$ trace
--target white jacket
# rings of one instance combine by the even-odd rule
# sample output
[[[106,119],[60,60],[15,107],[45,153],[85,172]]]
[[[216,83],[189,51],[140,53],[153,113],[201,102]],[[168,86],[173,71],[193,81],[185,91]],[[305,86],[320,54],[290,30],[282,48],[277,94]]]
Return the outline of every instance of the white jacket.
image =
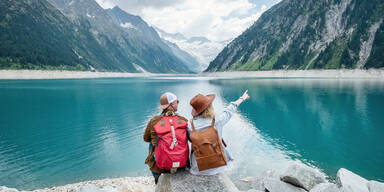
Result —
[[[227,149],[223,146],[224,153],[227,161],[227,165],[202,171],[199,171],[197,165],[196,159],[194,154],[192,153],[190,156],[190,164],[191,166],[190,173],[196,175],[212,175],[220,173],[224,171],[229,167],[231,166],[233,159]],[[234,102],[231,102],[224,110],[221,114],[215,116],[215,123],[214,127],[218,132],[219,138],[220,136],[220,141],[222,138],[222,130],[224,126],[231,118],[234,112],[236,112],[237,106]],[[202,130],[206,129],[210,127],[212,122],[212,119],[207,119],[199,116],[195,118],[194,117],[193,121],[195,128],[195,130]],[[188,131],[189,135],[193,132],[192,127],[189,120],[188,127]]]

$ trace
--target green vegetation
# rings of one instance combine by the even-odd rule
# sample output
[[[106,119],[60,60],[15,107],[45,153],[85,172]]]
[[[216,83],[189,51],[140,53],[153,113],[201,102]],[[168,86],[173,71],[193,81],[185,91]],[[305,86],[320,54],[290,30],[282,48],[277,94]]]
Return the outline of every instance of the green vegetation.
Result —
[[[86,70],[90,68],[87,66],[86,61],[79,59],[72,49],[75,45],[75,38],[73,34],[71,26],[67,20],[56,10],[50,8],[49,4],[42,2],[40,6],[32,7],[22,1],[13,1],[5,0],[0,3],[0,62],[0,69],[55,69],[78,70]],[[23,8],[24,12],[18,9],[11,9],[12,6]]]
[[[56,66],[39,64],[27,63],[21,63],[19,59],[13,59],[9,57],[5,58],[0,58],[0,69],[15,70],[27,69],[34,70],[68,70],[81,71],[87,70],[89,69],[85,69],[82,65],[71,66],[59,65]]]
[[[262,63],[260,60],[257,59],[253,61],[248,60],[244,65],[238,65],[236,69],[240,71],[249,71],[260,70]]]
[[[168,50],[163,47],[154,43],[147,43],[146,40],[140,37],[132,37],[124,32],[121,28],[108,18],[102,19],[96,24],[85,17],[80,16],[73,22],[64,15],[56,8],[45,0],[32,1],[16,0],[2,0],[0,3],[0,69],[32,69],[55,70],[90,70],[94,68],[98,71],[107,71],[138,72],[134,65],[135,64],[142,66],[147,71],[160,73],[171,72],[182,72],[186,73],[191,72],[185,64]],[[108,26],[106,31],[100,30],[96,36],[93,32],[98,27],[94,25]],[[90,1],[79,1],[75,3],[84,3],[82,8],[87,9],[89,3],[94,3],[98,6],[96,2]],[[106,12],[99,15],[108,17]],[[100,12],[104,11],[101,7],[97,7]],[[76,10],[82,14],[82,11]]]
[[[206,71],[235,69],[240,70],[308,69],[328,69],[355,68],[356,64],[359,59],[360,48],[363,42],[368,40],[370,36],[369,30],[372,25],[384,19],[383,15],[384,9],[384,1],[380,0],[352,0],[343,13],[332,10],[333,14],[330,19],[327,15],[331,8],[340,3],[345,3],[345,0],[325,1],[317,1],[313,0],[303,1],[296,0],[286,1],[283,0],[266,12],[249,28],[245,32],[235,39],[226,47],[218,55],[210,64]],[[373,43],[372,49],[364,68],[384,68],[384,28],[384,21],[376,33]],[[326,22],[333,22],[331,26],[335,29],[328,30],[329,24]],[[326,21],[332,19],[339,16],[343,18],[339,19]],[[335,39],[329,39],[335,35]],[[339,24],[334,23],[340,20]],[[226,63],[225,68],[222,63]]]
[[[371,52],[371,55],[368,60],[365,66],[363,67],[368,68],[379,68],[384,66],[384,25],[384,21],[380,26],[376,34],[376,35]]]
[[[279,56],[279,53],[277,52],[273,54],[270,59],[268,59],[266,63],[261,69],[264,70],[272,70],[274,66],[274,65],[277,61]]]
[[[313,66],[313,68],[332,69],[336,69],[341,68],[340,63],[341,65],[341,58],[344,51],[346,47],[345,42],[343,39],[338,39],[334,41],[324,50],[324,51],[320,53],[316,61]]]

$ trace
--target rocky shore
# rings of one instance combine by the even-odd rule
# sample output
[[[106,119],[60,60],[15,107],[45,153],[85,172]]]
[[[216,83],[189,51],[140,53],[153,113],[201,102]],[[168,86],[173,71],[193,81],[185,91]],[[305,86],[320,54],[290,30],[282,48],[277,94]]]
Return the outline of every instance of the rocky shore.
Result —
[[[155,190],[155,185],[153,177],[148,176],[146,177],[126,177],[110,179],[95,180],[91,181],[86,181],[77,183],[54,187],[50,188],[40,189],[29,191],[18,190],[13,188],[8,188],[4,186],[0,187],[0,192],[151,192]]]
[[[384,192],[384,183],[365,179],[354,173],[346,169],[342,168],[338,171],[334,182],[328,180],[325,174],[316,169],[300,163],[292,163],[283,174],[278,175],[273,171],[269,171],[263,174],[262,178],[247,177],[232,182],[225,174],[220,174],[212,176],[198,176],[192,175],[188,172],[183,172],[175,174],[163,174],[160,178],[159,182],[156,186],[152,177],[130,177],[89,181],[49,188],[34,190],[31,192],[139,192],[145,192],[149,191],[162,192],[177,192],[181,191],[190,192],[206,191],[241,192],[241,191],[248,192],[315,192]],[[0,187],[0,192],[26,192],[15,189],[4,187]]]
[[[280,192],[307,192],[305,191],[314,192],[384,192],[384,184],[376,181],[369,181],[346,169],[342,168],[338,170],[335,182],[328,180],[326,176],[318,170],[302,164],[293,163],[282,175],[276,175],[273,173],[266,173],[264,178],[245,178],[235,182],[235,184],[240,191],[257,191]]]

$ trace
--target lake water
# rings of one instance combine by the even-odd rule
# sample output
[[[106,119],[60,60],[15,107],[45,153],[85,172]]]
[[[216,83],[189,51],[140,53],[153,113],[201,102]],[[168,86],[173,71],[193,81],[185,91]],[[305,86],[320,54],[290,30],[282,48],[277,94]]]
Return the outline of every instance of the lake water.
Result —
[[[62,80],[0,80],[0,186],[16,187],[20,189],[32,189],[67,184],[81,181],[111,177],[149,175],[150,173],[144,162],[149,144],[143,142],[142,134],[148,120],[159,112],[157,108],[159,96],[166,91],[174,92],[180,99],[179,114],[191,118],[189,100],[197,93],[209,94],[214,92],[217,96],[214,103],[216,113],[221,112],[229,102],[238,98],[248,88],[251,99],[245,102],[224,129],[224,135],[230,151],[236,160],[233,169],[227,173],[233,178],[265,174],[265,170],[279,170],[293,161],[300,161],[317,167],[333,179],[338,169],[344,167],[368,179],[384,181],[384,82],[372,80],[292,79],[215,79],[189,77],[169,78],[156,78],[96,79]]]

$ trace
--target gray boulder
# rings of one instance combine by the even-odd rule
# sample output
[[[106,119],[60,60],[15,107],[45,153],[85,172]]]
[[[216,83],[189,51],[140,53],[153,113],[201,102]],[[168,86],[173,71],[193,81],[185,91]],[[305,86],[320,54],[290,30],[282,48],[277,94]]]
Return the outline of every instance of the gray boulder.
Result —
[[[384,183],[379,182],[375,181],[369,181],[367,184],[367,185],[369,192],[384,192]]]
[[[322,183],[327,182],[325,174],[324,174],[318,170],[305,165],[300,163],[294,163],[288,167],[286,171],[282,174],[281,179],[283,181],[291,184],[305,189],[309,191],[310,190],[316,185]]]
[[[369,192],[367,185],[368,182],[369,181],[352,172],[343,168],[342,168],[338,170],[336,178],[336,183],[341,190],[341,191],[346,192]]]
[[[319,184],[314,187],[309,191],[311,192],[340,192],[340,190],[336,184],[330,183],[322,183],[320,184]]]
[[[281,181],[277,179],[267,179],[263,181],[264,185],[266,191],[271,192],[306,192],[304,189],[300,188],[297,187],[287,183]]]
[[[237,192],[239,191],[232,182],[226,175],[222,174],[212,175],[208,176],[200,175],[192,175],[187,171],[183,171],[175,174],[162,174],[159,179],[158,183],[156,187],[155,192],[180,192],[178,191],[188,192],[205,191],[209,192],[214,191],[233,192]]]

